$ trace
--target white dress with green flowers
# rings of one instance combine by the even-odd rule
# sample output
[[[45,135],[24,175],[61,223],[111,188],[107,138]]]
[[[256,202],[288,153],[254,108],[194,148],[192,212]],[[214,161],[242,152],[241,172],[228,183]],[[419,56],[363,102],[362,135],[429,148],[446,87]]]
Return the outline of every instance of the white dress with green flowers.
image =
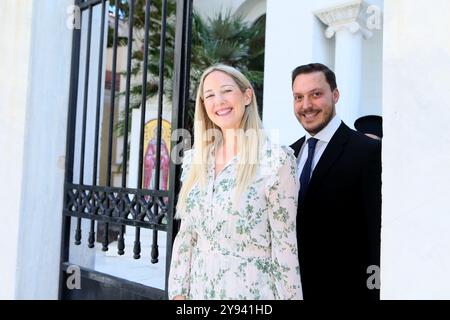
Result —
[[[254,181],[243,194],[236,207],[234,192],[236,167],[240,157],[233,158],[216,177],[214,162],[211,151],[206,190],[202,190],[196,184],[188,195],[185,212],[179,213],[181,217],[181,227],[174,241],[169,281],[169,299],[179,294],[191,299],[302,299],[302,294],[296,236],[296,222],[298,183],[296,177],[296,162],[292,149],[275,145],[267,141],[262,148],[262,160]],[[182,181],[192,162],[192,149],[184,153]]]

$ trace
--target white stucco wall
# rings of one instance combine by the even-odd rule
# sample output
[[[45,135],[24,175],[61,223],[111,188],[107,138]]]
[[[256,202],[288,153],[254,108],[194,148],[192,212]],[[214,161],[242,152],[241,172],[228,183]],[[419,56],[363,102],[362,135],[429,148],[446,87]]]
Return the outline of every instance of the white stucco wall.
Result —
[[[382,115],[382,87],[383,43],[383,35],[384,31],[383,26],[383,22],[384,0],[372,0],[367,2],[374,5],[381,9],[381,19],[380,30],[376,29],[370,30],[373,32],[373,36],[367,41],[363,41],[362,52],[363,50],[362,79],[361,89],[362,95],[362,100],[359,111],[359,117],[367,115]]]
[[[383,95],[384,132],[383,149],[383,219],[382,224],[381,295],[383,299],[450,299],[450,206],[448,201],[450,192],[450,131],[448,127],[450,120],[450,107],[448,98],[450,78],[450,54],[449,23],[450,2],[446,0],[422,1],[397,0],[385,2],[384,40]]]
[[[0,243],[0,251],[2,255],[0,262],[0,299],[14,299],[17,252],[22,175],[26,111],[27,82],[29,73],[29,67],[28,63],[30,42],[32,9],[28,0],[1,0],[0,5],[0,133],[0,147],[2,151],[0,159],[0,203],[2,203],[0,233],[3,239]]]
[[[16,299],[56,299],[58,291],[64,172],[64,164],[71,56],[72,32],[66,25],[67,15],[67,7],[74,2],[70,0],[52,1],[25,1],[29,6],[33,6],[29,63],[29,75],[27,85],[26,106],[26,126],[24,143],[22,189],[21,187],[20,213],[19,244],[17,254]]]
[[[324,25],[314,16],[313,12],[347,2],[337,0],[307,1],[285,0],[282,5],[276,0],[267,0],[266,33],[265,67],[264,82],[264,105],[263,118],[265,127],[270,130],[280,130],[280,143],[285,144],[291,144],[305,133],[293,114],[293,104],[291,88],[291,72],[297,66],[313,62],[320,62],[334,68],[334,52],[335,48],[334,39],[325,39],[324,33]],[[362,91],[364,106],[360,108],[369,114],[379,114],[381,107],[381,57],[381,41],[379,35],[375,35],[372,39],[363,41],[363,82],[368,84]],[[371,0],[366,3],[382,6],[383,0]],[[337,80],[339,87],[339,74],[336,74]],[[377,51],[372,51],[373,47],[377,47]],[[374,33],[380,33],[379,29]]]
[[[280,6],[279,1],[273,0],[267,0],[266,29],[266,39],[264,85],[264,102],[263,121],[266,129],[280,131],[280,143],[289,144],[293,142],[303,134],[303,130],[297,121],[293,113],[291,85],[291,72],[298,65],[305,61],[311,61],[313,51],[312,47],[313,17],[310,10],[306,10],[307,2],[292,0],[286,0],[283,6]]]
[[[237,9],[235,13],[237,15],[243,17],[245,21],[247,21],[251,23],[253,22],[266,13],[266,4],[267,6],[266,0],[245,0]]]
[[[219,12],[226,13],[230,10],[232,14],[243,2],[244,4],[245,0],[193,0],[193,7],[195,11],[205,18],[212,17],[216,16]]]

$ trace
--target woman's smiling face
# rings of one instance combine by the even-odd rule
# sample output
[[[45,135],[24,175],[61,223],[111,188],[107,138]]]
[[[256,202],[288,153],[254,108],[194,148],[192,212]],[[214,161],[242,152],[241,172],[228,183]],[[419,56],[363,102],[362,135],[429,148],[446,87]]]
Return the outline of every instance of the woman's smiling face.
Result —
[[[238,129],[245,111],[245,106],[251,102],[252,94],[252,90],[248,88],[243,93],[238,85],[230,75],[220,71],[214,71],[205,77],[203,87],[203,102],[209,119],[223,131],[227,129]]]

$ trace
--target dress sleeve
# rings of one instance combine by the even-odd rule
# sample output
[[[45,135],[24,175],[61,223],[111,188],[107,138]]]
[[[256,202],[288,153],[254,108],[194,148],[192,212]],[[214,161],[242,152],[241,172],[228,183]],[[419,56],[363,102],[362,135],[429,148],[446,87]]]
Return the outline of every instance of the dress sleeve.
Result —
[[[187,299],[190,295],[190,271],[192,251],[196,244],[197,240],[197,236],[193,228],[193,222],[191,216],[188,215],[181,219],[181,226],[176,236],[173,246],[171,263],[169,276],[168,291],[169,300],[178,295],[182,295]]]
[[[197,241],[197,235],[193,228],[194,224],[192,215],[177,214],[177,216],[181,216],[181,226],[175,238],[173,245],[171,263],[168,284],[168,295],[169,299],[173,299],[176,295],[181,295],[187,298],[189,297],[190,287],[190,271],[192,251]],[[180,179],[183,182],[191,165],[192,159],[192,150],[185,152],[182,167],[182,171]]]
[[[296,162],[295,157],[291,149],[283,148],[275,172],[275,179],[271,179],[271,184],[267,190],[269,205],[269,210],[268,214],[271,232],[273,273],[276,289],[280,299],[303,299],[302,292],[297,244],[296,227],[297,203],[299,183],[296,178]]]
[[[190,169],[192,165],[193,157],[193,149],[191,149],[184,152],[184,153],[182,165],[182,169],[180,179],[181,182],[184,182]]]

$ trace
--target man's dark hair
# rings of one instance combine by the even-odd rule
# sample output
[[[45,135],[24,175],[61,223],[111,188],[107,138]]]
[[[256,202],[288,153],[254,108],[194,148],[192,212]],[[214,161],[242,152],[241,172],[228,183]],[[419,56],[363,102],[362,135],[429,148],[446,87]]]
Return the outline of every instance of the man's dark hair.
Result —
[[[298,75],[303,74],[307,74],[315,72],[323,72],[325,76],[327,82],[330,86],[331,90],[332,91],[337,88],[336,82],[336,78],[334,72],[324,65],[319,63],[310,63],[312,64],[303,65],[298,67],[293,70],[292,75],[292,86],[293,84],[295,79]]]

